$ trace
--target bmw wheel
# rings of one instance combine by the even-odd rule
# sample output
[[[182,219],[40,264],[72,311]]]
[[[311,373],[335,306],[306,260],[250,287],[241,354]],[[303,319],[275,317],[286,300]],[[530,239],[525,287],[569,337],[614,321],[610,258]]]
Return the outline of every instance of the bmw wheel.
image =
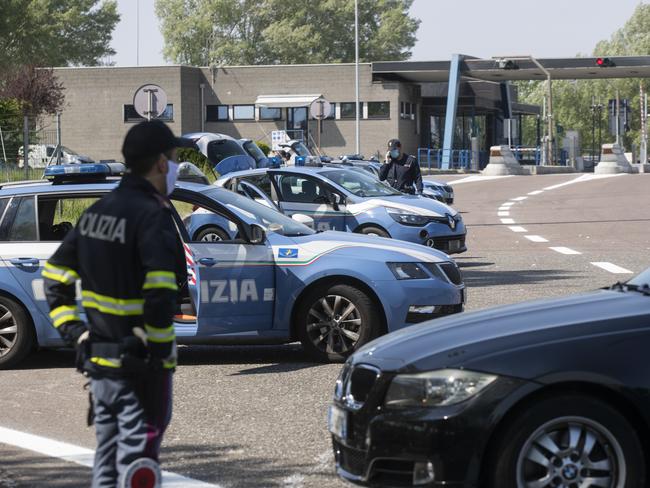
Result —
[[[640,488],[645,486],[645,461],[642,446],[634,429],[624,416],[608,404],[589,396],[569,395],[545,399],[530,406],[508,425],[495,452],[499,453],[498,458],[493,458],[492,488],[582,488],[591,487],[614,488]]]
[[[14,301],[6,297],[0,296],[0,369],[10,368],[22,360],[30,351],[34,344],[34,337],[32,325],[26,313],[22,307]]]
[[[208,242],[217,242],[230,240],[229,236],[224,230],[219,227],[211,226],[212,227],[207,227],[199,231],[195,236],[195,241]]]
[[[297,330],[299,338],[307,352],[316,360],[342,361],[361,346],[379,335],[383,323],[377,311],[377,307],[366,293],[352,286],[346,285],[327,285],[316,288],[307,294],[301,301],[296,311]]]

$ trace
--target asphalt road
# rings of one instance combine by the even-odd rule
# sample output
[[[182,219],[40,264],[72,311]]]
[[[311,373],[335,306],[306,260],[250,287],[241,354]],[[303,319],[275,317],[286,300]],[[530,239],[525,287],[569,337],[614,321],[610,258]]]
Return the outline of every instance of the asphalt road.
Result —
[[[457,257],[468,288],[468,306],[470,310],[531,299],[563,295],[601,287],[628,278],[650,265],[650,175],[627,175],[608,178],[574,175],[525,176],[491,179],[450,175],[437,178],[452,182],[456,192],[456,204],[469,228],[468,252]],[[330,488],[347,486],[335,477],[326,424],[326,410],[340,366],[309,363],[298,345],[275,347],[182,347],[175,382],[174,417],[164,443],[162,462],[167,470],[223,487],[309,487]],[[0,426],[90,448],[94,448],[93,430],[85,426],[87,395],[82,388],[83,379],[70,368],[72,354],[64,352],[43,352],[31,358],[18,370],[0,372]],[[90,469],[0,443],[0,488],[89,486]]]

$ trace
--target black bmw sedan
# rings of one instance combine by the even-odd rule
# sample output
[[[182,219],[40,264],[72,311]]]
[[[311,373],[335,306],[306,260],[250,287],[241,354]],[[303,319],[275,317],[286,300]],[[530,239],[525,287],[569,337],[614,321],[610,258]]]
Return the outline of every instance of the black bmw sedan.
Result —
[[[650,268],[630,281],[607,289],[565,298],[524,303],[440,319],[392,333],[366,345],[347,360],[336,384],[334,401],[330,408],[328,422],[332,436],[338,475],[361,485],[385,487],[422,486],[512,488],[644,488],[650,457]]]

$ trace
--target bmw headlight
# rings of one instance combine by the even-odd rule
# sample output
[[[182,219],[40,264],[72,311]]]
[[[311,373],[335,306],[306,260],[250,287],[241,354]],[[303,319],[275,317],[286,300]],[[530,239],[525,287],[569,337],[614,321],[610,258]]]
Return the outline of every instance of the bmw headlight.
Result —
[[[430,217],[411,213],[411,212],[405,210],[394,208],[387,208],[388,214],[397,222],[404,225],[421,226],[426,225],[429,221]]]
[[[426,271],[423,265],[419,263],[399,262],[394,263],[387,263],[387,265],[392,272],[396,279],[400,280],[417,279],[429,279],[431,277]]]
[[[461,370],[446,369],[416,374],[409,374],[397,375],[392,381],[385,399],[385,406],[389,408],[438,407],[456,404],[472,398],[496,380],[498,376]]]

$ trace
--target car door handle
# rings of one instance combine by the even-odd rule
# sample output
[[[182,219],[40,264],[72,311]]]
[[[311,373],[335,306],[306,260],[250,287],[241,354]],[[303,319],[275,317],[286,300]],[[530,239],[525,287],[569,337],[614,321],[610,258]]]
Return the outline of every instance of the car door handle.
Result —
[[[30,267],[37,266],[40,264],[40,260],[37,258],[29,258],[19,257],[21,258],[16,258],[10,259],[10,263],[16,266],[26,266]]]
[[[198,260],[199,264],[210,267],[215,265],[217,261],[213,258],[201,258]]]

